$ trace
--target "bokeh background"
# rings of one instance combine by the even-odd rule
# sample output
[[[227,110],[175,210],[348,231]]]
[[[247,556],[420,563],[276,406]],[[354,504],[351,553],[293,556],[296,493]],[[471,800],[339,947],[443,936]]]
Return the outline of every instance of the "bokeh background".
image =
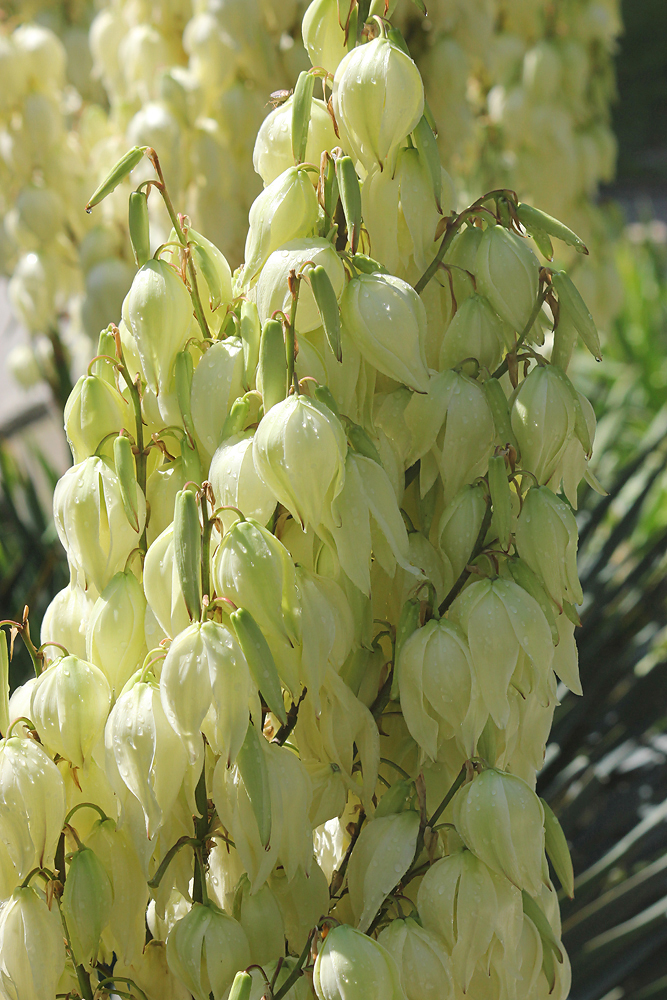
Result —
[[[593,251],[576,276],[601,330],[604,356],[601,365],[582,355],[575,360],[577,383],[593,402],[599,422],[593,469],[609,494],[602,498],[584,485],[580,500],[580,567],[585,596],[579,642],[584,698],[563,692],[538,789],[558,814],[570,842],[577,877],[575,901],[563,900],[564,939],[574,966],[573,1000],[660,1000],[667,997],[667,4],[660,0],[432,0],[426,21],[410,0],[398,0],[395,15],[421,68],[439,130],[440,151],[463,205],[491,186],[509,185],[580,232]],[[116,319],[132,275],[122,189],[89,219],[81,207],[110,163],[135,142],[157,147],[174,199],[227,254],[233,266],[240,264],[248,207],[262,186],[252,171],[252,146],[271,92],[290,86],[307,62],[297,28],[306,4],[297,0],[68,0],[46,3],[31,0],[0,6],[0,486],[0,608],[4,617],[18,617],[27,603],[34,637],[47,605],[69,578],[49,512],[53,486],[69,461],[61,413],[72,384],[86,368],[101,328]],[[18,645],[12,665],[13,685],[26,678],[30,665]],[[166,222],[157,215],[151,227],[160,243]]]

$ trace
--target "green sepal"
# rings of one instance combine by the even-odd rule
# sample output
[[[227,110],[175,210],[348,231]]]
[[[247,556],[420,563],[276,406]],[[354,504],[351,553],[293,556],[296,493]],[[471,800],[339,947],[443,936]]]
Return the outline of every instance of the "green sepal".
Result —
[[[327,340],[338,362],[342,362],[342,352],[340,315],[337,298],[328,274],[323,266],[318,265],[308,270],[308,277],[311,287],[321,318]]]
[[[337,403],[328,386],[320,384],[317,384],[313,389],[313,395],[319,402],[323,404],[335,414],[340,420],[340,415]]]
[[[258,734],[253,724],[249,723],[245,738],[236,758],[236,762],[256,819],[261,842],[264,848],[268,848],[270,841],[272,825],[272,819],[270,785],[268,769],[265,755],[258,741],[265,738]]]
[[[252,978],[250,974],[244,971],[238,972],[234,979],[229,993],[228,1000],[250,1000],[252,984]]]
[[[295,164],[301,164],[305,158],[311,115],[315,76],[307,71],[302,71],[299,75],[294,91],[292,101],[292,148]]]
[[[202,470],[200,457],[196,445],[191,445],[188,440],[184,435],[181,440],[180,449],[184,482],[193,482],[200,486],[202,481]]]
[[[214,311],[220,306],[224,292],[218,271],[207,248],[195,242],[191,242],[190,247],[193,261],[197,270],[199,270],[205,280],[209,290],[209,304],[212,311]]]
[[[385,267],[380,263],[372,258],[364,254],[357,253],[352,256],[351,261],[354,268],[362,273],[369,274],[380,273],[385,274],[389,273]]]
[[[553,261],[554,254],[553,245],[549,235],[547,232],[535,226],[531,231],[530,234],[541,254],[549,261]]]
[[[442,213],[441,197],[442,193],[442,168],[436,139],[434,133],[424,114],[412,133],[416,148],[428,169],[431,179],[435,201],[438,211]]]
[[[415,793],[415,784],[413,780],[409,779],[398,779],[384,794],[376,807],[375,818],[378,818],[399,813],[406,809]]]
[[[512,580],[529,594],[539,605],[546,619],[550,629],[553,645],[557,645],[560,639],[553,606],[550,598],[538,577],[528,565],[517,556],[507,560],[503,568],[508,572]]]
[[[287,720],[280,681],[273,655],[263,634],[251,614],[245,608],[239,608],[229,616],[247,663],[253,680],[271,712],[284,724]]]
[[[194,440],[194,429],[191,412],[191,393],[194,367],[193,358],[187,349],[176,354],[174,369],[176,393],[184,427],[190,439]]]
[[[545,844],[547,855],[551,861],[556,874],[563,888],[570,899],[574,898],[574,875],[571,857],[564,832],[557,818],[546,801],[541,799],[545,817]]]
[[[133,191],[129,196],[128,219],[129,234],[135,261],[137,267],[141,267],[150,259],[150,244],[149,221],[147,202],[147,194],[143,191]]]
[[[116,341],[110,327],[100,332],[98,340],[96,355],[107,357],[113,359],[117,358],[116,351]],[[91,373],[104,380],[111,385],[115,385],[115,376],[114,367],[111,362],[101,359],[96,361],[91,368]]]
[[[532,206],[523,203],[519,203],[516,210],[519,221],[529,233],[533,236],[533,229],[538,229],[555,238],[575,248],[578,253],[588,254],[588,249],[583,241],[571,230],[558,220],[544,212]]]
[[[488,481],[493,509],[493,524],[498,534],[499,543],[503,549],[507,549],[510,540],[512,516],[511,494],[507,474],[507,466],[503,455],[490,457],[488,465]]]
[[[563,601],[563,611],[568,619],[577,627],[581,627],[581,619],[575,605],[567,601]]]
[[[198,621],[201,616],[201,530],[196,497],[192,490],[186,489],[177,493],[175,501],[173,538],[176,564],[187,611],[191,621]]]
[[[254,302],[244,300],[241,305],[240,314],[240,335],[242,344],[244,367],[244,380],[248,389],[254,388],[259,357],[261,334],[261,327],[257,307]]]
[[[223,426],[220,438],[221,442],[234,435],[241,433],[243,430],[250,411],[250,401],[244,397],[238,397],[232,405]]]
[[[268,412],[272,406],[284,399],[286,395],[287,364],[284,335],[281,323],[271,319],[265,322],[262,332],[260,344],[258,368],[258,382],[262,387],[264,413]]]
[[[396,630],[396,636],[394,652],[394,670],[391,691],[391,700],[398,700],[399,695],[398,682],[398,672],[396,668],[402,648],[407,640],[420,626],[421,603],[418,599],[412,598],[405,602],[402,608]]]
[[[484,382],[483,387],[487,403],[490,408],[496,430],[501,442],[504,446],[510,445],[519,453],[518,443],[511,426],[508,402],[502,387],[497,379],[492,378]]]
[[[326,169],[323,175],[322,193],[323,207],[325,215],[327,232],[334,225],[334,221],[339,195],[339,189],[336,174],[335,162],[331,155],[327,151],[326,156]]]
[[[347,437],[349,442],[355,451],[382,466],[381,458],[370,437],[363,427],[357,424],[350,423],[347,428]]]
[[[550,363],[559,367],[565,373],[569,366],[577,340],[578,332],[570,316],[563,311],[559,315],[557,324],[554,329],[553,345]]]
[[[362,219],[362,210],[361,191],[358,177],[351,157],[343,156],[335,161],[335,167],[339,190],[347,225],[348,237],[351,251],[354,255],[357,249],[360,235]]]
[[[122,502],[128,521],[134,530],[138,533],[140,529],[137,501],[137,485],[135,461],[130,440],[123,434],[115,438],[113,447],[115,468],[117,473]]]
[[[557,271],[552,274],[552,285],[558,296],[559,307],[561,314],[565,313],[574,325],[590,353],[599,361],[601,360],[601,350],[598,332],[593,318],[576,286],[565,271]]]
[[[552,370],[560,379],[567,388],[570,393],[573,402],[575,413],[575,435],[581,443],[586,458],[590,458],[592,453],[592,444],[588,428],[583,411],[580,398],[576,389],[568,377],[558,366],[552,365]]]
[[[545,914],[537,902],[524,890],[522,892],[523,908],[524,912],[535,925],[544,945],[552,952],[557,961],[561,964],[564,959],[562,948]]]
[[[135,146],[124,155],[114,166],[105,179],[94,192],[85,207],[86,212],[88,212],[114,191],[117,186],[121,183],[138,164],[149,146]]]

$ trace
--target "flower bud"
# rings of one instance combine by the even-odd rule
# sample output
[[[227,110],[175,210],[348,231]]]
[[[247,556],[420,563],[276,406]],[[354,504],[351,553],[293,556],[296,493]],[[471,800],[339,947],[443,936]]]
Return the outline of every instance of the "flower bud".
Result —
[[[242,875],[235,893],[233,915],[245,932],[250,948],[250,963],[263,966],[285,954],[285,931],[281,912],[270,886],[266,884],[252,894],[248,875]]]
[[[456,983],[467,989],[478,962],[487,951],[494,940],[498,940],[508,954],[512,954],[518,945],[522,926],[522,906],[521,893],[502,876],[496,873],[469,851],[461,850],[436,862],[427,872],[419,887],[417,899],[420,917],[425,928],[444,939],[446,949],[452,957],[452,966]]]
[[[149,898],[149,892],[142,867],[133,844],[126,828],[117,829],[113,819],[96,820],[86,841],[88,846],[94,851],[110,882],[113,899],[105,929],[102,934],[103,943],[118,955],[120,961],[129,964],[139,957],[145,945],[145,913]]]
[[[350,901],[358,929],[366,933],[386,897],[406,873],[413,859],[419,831],[419,815],[414,809],[374,819],[364,826],[351,854],[347,872]]]
[[[247,610],[261,628],[283,635],[292,642],[299,642],[298,603],[294,566],[287,550],[273,534],[254,521],[246,520],[236,522],[224,536],[214,556],[212,570],[217,596],[229,598],[236,606]]]
[[[333,104],[336,117],[347,149],[370,171],[376,162],[383,168],[389,162],[400,144],[418,123],[422,116],[424,104],[424,92],[421,77],[413,60],[385,37],[379,37],[370,42],[352,49],[342,60],[336,70],[333,85]]]
[[[345,271],[340,258],[330,241],[319,237],[313,237],[306,239],[296,239],[282,246],[271,254],[263,268],[257,283],[257,306],[261,323],[265,322],[279,309],[289,316],[292,298],[288,285],[288,277],[291,269],[299,273],[307,262],[324,267],[333,287],[337,300],[341,296],[345,282]],[[297,334],[309,333],[322,325],[322,318],[308,281],[304,280],[300,283],[295,323]]]
[[[113,891],[108,875],[94,851],[87,847],[83,847],[75,852],[70,862],[62,898],[62,909],[71,939],[72,947],[78,961],[87,966],[96,962],[102,932],[109,922],[113,900]]]
[[[253,443],[253,457],[258,474],[278,499],[292,514],[304,531],[311,525],[314,529],[320,524],[325,503],[331,503],[340,493],[345,481],[346,438],[340,420],[324,404],[303,395],[296,394],[273,406],[259,424]]]
[[[547,592],[560,608],[564,599],[572,604],[582,604],[583,595],[578,576],[576,560],[578,533],[575,519],[570,508],[545,486],[528,489],[516,525],[515,537],[518,554],[541,580]]]
[[[496,225],[487,228],[484,232],[477,251],[474,270],[478,291],[485,296],[496,313],[518,333],[522,332],[528,321],[537,299],[539,288],[539,261],[525,240],[502,226]]]
[[[238,972],[250,963],[250,952],[246,935],[239,923],[212,904],[195,903],[189,913],[174,925],[167,938],[167,958],[170,969],[186,986],[197,1000],[208,1000],[211,993],[215,1000],[221,1000]]]
[[[111,701],[111,691],[106,677],[99,668],[75,656],[69,655],[59,659],[38,677],[31,696],[31,717],[43,743],[52,751],[64,757],[80,769],[103,733]]]
[[[468,358],[475,358],[481,366],[493,372],[500,362],[505,345],[502,326],[498,317],[484,297],[475,293],[468,298],[458,310],[445,332],[440,351],[439,364],[440,369],[452,368]]]
[[[93,583],[100,593],[116,573],[123,570],[128,556],[136,546],[145,522],[145,497],[136,486],[136,501],[139,529],[137,533],[126,518],[117,475],[110,462],[102,458],[92,457],[67,470],[56,486],[54,494],[54,518],[58,535],[72,563],[80,570],[86,583]]]
[[[83,659],[87,658],[86,645],[86,635],[89,621],[97,596],[96,588],[91,585],[86,591],[73,582],[57,593],[47,608],[42,621],[40,637],[42,643],[56,642],[65,647],[70,653]],[[59,653],[54,647],[47,647],[44,651],[47,662]]]
[[[254,431],[245,431],[224,440],[217,449],[212,459],[207,478],[211,484],[218,506],[230,506],[242,511],[244,515],[262,525],[266,525],[275,508],[276,500],[272,492],[257,473],[253,459],[253,445]],[[234,511],[221,511],[219,515],[227,532],[238,517]]]
[[[576,414],[572,395],[555,369],[548,365],[535,367],[520,385],[514,397],[511,409],[511,424],[520,449],[522,467],[534,474],[540,484],[546,483],[554,473],[574,435]]]
[[[484,490],[481,486],[466,485],[459,491],[445,508],[440,518],[437,533],[440,549],[450,564],[452,573],[452,585],[456,582],[469,561],[480,532],[487,506]]]
[[[156,394],[167,386],[176,355],[183,347],[188,335],[192,317],[192,303],[186,287],[175,271],[166,261],[150,259],[137,273],[123,303],[122,316],[135,340],[145,378]]]
[[[316,193],[306,171],[298,167],[290,167],[277,176],[254,201],[249,214],[249,228],[245,246],[245,260],[242,283],[247,287],[254,280],[272,252],[287,242],[307,236],[316,226],[319,214],[319,206]]]
[[[468,848],[497,874],[506,876],[518,889],[524,889],[532,895],[539,894],[541,885],[545,880],[545,856],[544,811],[538,797],[520,777],[489,767],[458,791],[453,803],[453,821],[457,831]]]
[[[257,134],[253,152],[253,163],[255,171],[261,176],[265,186],[269,185],[283,172],[294,165],[294,158],[292,146],[292,122],[293,96],[276,108],[264,119]],[[304,162],[319,164],[321,153],[326,150],[330,151],[339,144],[326,104],[320,100],[312,98]]]
[[[195,623],[176,636],[170,647],[162,667],[160,682],[161,698],[165,713],[174,730],[189,742],[200,743],[199,730],[204,727],[214,753],[224,756],[228,766],[234,761],[246,735],[249,705],[256,694],[244,656],[236,640],[227,628],[212,621]],[[195,760],[200,751],[196,745]]]
[[[442,939],[411,917],[393,920],[378,936],[378,941],[396,960],[399,970],[401,983],[408,1000],[421,1000],[428,996],[437,996],[447,1000],[454,995],[450,957],[444,949]]]
[[[325,68],[328,73],[335,74],[337,68],[347,51],[345,44],[344,32],[339,22],[339,9],[336,0],[312,0],[304,15],[301,27],[303,42],[313,66]]]
[[[544,682],[553,658],[553,644],[548,624],[537,602],[522,588],[510,581],[499,579],[487,579],[469,585],[451,605],[449,616],[467,635],[477,687],[486,708],[496,724],[502,728],[506,726],[510,715],[508,696],[509,685],[522,652],[540,684]]]
[[[441,741],[457,738],[467,754],[472,754],[485,720],[473,683],[473,674],[470,652],[464,635],[456,625],[444,619],[433,619],[424,626],[416,630],[401,647],[396,666],[401,707],[407,727],[415,740],[432,760],[436,760]]]
[[[105,437],[113,433],[118,434],[122,428],[127,427],[131,419],[131,411],[129,403],[116,389],[105,380],[94,375],[80,377],[69,396],[64,410],[65,430],[75,463],[81,462],[88,457],[93,455]]]
[[[144,590],[148,604],[164,633],[169,636],[175,636],[190,624],[181,587],[174,551],[173,522],[155,540],[148,549],[144,564]]]
[[[53,867],[53,860],[64,821],[66,806],[63,779],[53,761],[33,739],[13,737],[0,741],[0,840],[6,848],[19,878],[23,878],[35,866]]]
[[[223,427],[231,404],[243,391],[243,355],[241,342],[235,338],[229,338],[212,345],[205,353],[195,369],[192,382],[191,401],[191,409],[195,432],[202,456],[211,457],[220,443]],[[215,407],[211,407],[211,401],[214,397],[216,401]]]
[[[364,358],[382,373],[420,392],[427,392],[429,382],[424,353],[424,343],[426,335],[426,312],[421,299],[408,283],[391,275],[374,273],[360,275],[350,281],[343,292],[340,305],[342,322]]]
[[[107,771],[112,782],[122,794],[123,785],[138,802],[143,810],[147,837],[151,838],[164,822],[176,802],[188,765],[188,756],[185,747],[170,725],[161,706],[159,684],[148,674],[148,680],[137,680],[122,693],[109,715],[105,731]]]
[[[405,995],[401,986],[398,967],[392,955],[376,941],[348,925],[342,924],[329,931],[315,963],[313,983],[318,1000],[405,1000]]]
[[[119,694],[127,681],[141,663],[146,652],[144,625],[146,602],[143,589],[132,572],[127,571],[115,574],[93,607],[86,631],[86,658],[100,668],[106,677],[114,697]]]
[[[20,887],[15,889],[9,902],[0,910],[0,980],[5,996],[35,1000],[51,1000],[56,994],[59,980],[64,970],[66,956],[61,922],[57,906],[48,907],[42,895],[31,887]]]

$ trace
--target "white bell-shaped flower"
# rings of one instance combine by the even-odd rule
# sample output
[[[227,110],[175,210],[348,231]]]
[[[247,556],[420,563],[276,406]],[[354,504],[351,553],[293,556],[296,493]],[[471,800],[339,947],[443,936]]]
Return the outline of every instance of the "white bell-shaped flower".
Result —
[[[59,981],[65,967],[65,949],[61,922],[57,906],[48,907],[43,896],[31,887],[16,888],[8,903],[0,910],[0,984],[5,995],[16,1000],[24,997],[33,1000],[52,1000],[56,993]]]

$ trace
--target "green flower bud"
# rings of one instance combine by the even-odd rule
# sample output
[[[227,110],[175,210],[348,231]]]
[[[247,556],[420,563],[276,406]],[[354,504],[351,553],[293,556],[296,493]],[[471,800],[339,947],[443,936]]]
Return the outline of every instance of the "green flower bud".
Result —
[[[135,146],[122,156],[93,194],[86,205],[86,211],[89,211],[115,190],[118,185],[125,179],[141,160],[148,147],[146,146],[141,147]]]
[[[520,449],[522,466],[534,474],[540,484],[545,483],[552,477],[574,435],[576,414],[572,394],[552,366],[536,366],[520,385],[514,397],[511,409],[511,424]]]
[[[62,898],[62,909],[71,938],[72,947],[77,959],[86,966],[94,964],[97,960],[101,936],[109,921],[113,902],[113,890],[107,874],[102,864],[92,849],[84,847],[75,852],[70,862]]]
[[[291,641],[299,642],[298,607],[294,566],[287,550],[275,536],[255,521],[246,520],[236,522],[225,535],[214,556],[212,570],[216,591],[219,596],[228,598],[236,605],[249,611],[260,627],[283,635]]]
[[[303,42],[313,66],[325,68],[328,73],[334,74],[339,64],[347,52],[343,30],[339,22],[339,11],[337,0],[312,0],[304,15],[301,27]]]
[[[440,368],[453,368],[467,358],[476,358],[480,366],[494,372],[502,357],[505,345],[501,322],[487,300],[479,294],[472,294],[460,307],[445,332],[440,352],[439,364]]]
[[[240,327],[244,364],[244,377],[246,385],[250,390],[256,386],[256,372],[259,359],[259,353],[261,337],[261,326],[256,304],[245,299],[241,305]]]
[[[601,352],[599,336],[594,320],[581,295],[569,276],[565,271],[552,273],[552,284],[558,296],[559,308],[562,318],[568,320],[576,329],[588,349],[599,362],[601,358]]]
[[[138,543],[138,535],[143,529],[145,518],[145,500],[142,492],[136,486],[136,505],[138,513],[139,532],[133,529],[126,517],[117,475],[110,462],[99,457],[91,457],[68,470],[59,481],[54,491],[54,518],[58,535],[72,564],[79,570],[86,584],[91,583],[101,592],[116,573],[123,570],[128,556]]]
[[[187,234],[189,241],[195,241],[195,258],[198,286],[205,317],[210,328],[216,331],[220,329],[225,318],[225,307],[231,303],[234,297],[231,271],[228,261],[215,244],[190,227]]]
[[[64,410],[65,430],[75,463],[79,463],[88,457],[93,455],[104,438],[113,433],[118,434],[121,429],[129,425],[132,419],[130,403],[115,388],[102,378],[92,375],[80,377],[69,396]]]
[[[477,280],[478,291],[485,296],[496,313],[518,333],[522,332],[533,310],[539,292],[539,262],[525,240],[501,226],[495,225],[486,229],[480,241],[475,260],[474,272]]]
[[[406,873],[413,859],[419,831],[419,814],[412,809],[375,819],[365,824],[351,854],[347,873],[350,901],[358,929],[366,933],[386,897]]]
[[[142,267],[150,258],[150,238],[147,196],[144,191],[134,191],[129,195],[128,228],[135,261],[138,267]]]
[[[347,444],[341,423],[333,413],[323,404],[302,395],[293,395],[273,407],[260,423],[253,442],[253,456],[257,472],[276,497],[292,514],[305,531],[310,526],[317,527],[321,521],[325,503],[330,503],[337,497],[344,485]]]
[[[251,886],[247,875],[243,875],[236,890],[234,902],[234,918],[239,922],[246,934],[250,948],[250,963],[263,966],[285,954],[285,931],[281,911],[269,885],[265,884],[255,893],[251,893]]]
[[[122,801],[128,792],[137,800],[143,811],[147,836],[151,838],[163,824],[174,806],[188,767],[188,755],[181,739],[173,730],[166,717],[160,701],[160,687],[150,675],[147,680],[130,682],[116,702],[109,716],[105,731],[105,740],[107,771]]]
[[[443,948],[443,943],[441,938],[411,918],[393,920],[378,936],[378,941],[396,960],[399,970],[401,983],[408,1000],[421,1000],[428,996],[438,996],[444,998],[454,997],[454,985],[452,980],[451,963],[449,956]]]
[[[397,659],[396,669],[401,707],[410,734],[432,760],[437,760],[439,746],[443,741],[455,738],[468,755],[472,754],[485,721],[474,685],[470,652],[464,635],[458,627],[445,619],[433,620],[416,630],[404,644]]]
[[[463,487],[453,498],[443,511],[438,525],[437,534],[440,550],[451,566],[452,574],[452,585],[457,580],[469,561],[479,534],[487,507],[486,497],[483,489],[480,485],[472,486],[468,485]]]
[[[113,695],[119,694],[126,682],[140,664],[146,652],[144,625],[146,602],[143,589],[132,572],[121,572],[114,576],[94,605],[86,631],[86,658],[100,668],[106,677]]]
[[[252,984],[252,976],[248,973],[244,971],[237,973],[234,979],[229,996],[229,1000],[250,1000]]]
[[[253,163],[255,171],[261,176],[265,186],[269,185],[283,172],[295,164],[292,146],[292,116],[293,100],[291,96],[287,101],[271,112],[263,121],[257,134],[253,152]],[[319,164],[321,153],[326,150],[330,151],[339,144],[330,115],[324,102],[312,97],[304,162]],[[344,53],[344,48],[341,52],[341,58]]]
[[[496,579],[492,581],[487,579],[471,584],[454,600],[449,612],[450,619],[462,627],[468,638],[474,674],[482,700],[495,723],[502,728],[506,726],[510,715],[508,689],[522,651],[539,684],[544,684],[553,658],[553,645],[548,624],[537,602],[519,586],[507,580]]]
[[[268,883],[281,912],[288,947],[294,954],[300,954],[312,929],[329,910],[329,888],[327,879],[318,864],[313,863],[307,876],[300,867],[292,879],[288,879],[283,869],[277,868],[270,877]]]
[[[324,267],[329,277],[337,298],[341,296],[345,282],[345,271],[341,260],[332,244],[328,240],[317,237],[293,240],[271,254],[262,270],[257,283],[257,308],[262,323],[271,318],[276,310],[281,310],[289,317],[292,298],[288,286],[288,277],[291,269],[299,273],[307,262]],[[300,334],[311,332],[322,325],[320,313],[308,281],[301,281],[294,328]]]
[[[0,838],[16,871],[16,882],[25,877],[34,866],[52,867],[66,811],[65,791],[62,777],[52,760],[34,740],[13,736],[0,742]]]
[[[243,280],[244,287],[250,285],[256,277],[271,253],[289,241],[307,236],[316,226],[319,214],[319,206],[316,193],[306,171],[298,167],[290,167],[274,179],[254,201],[249,214],[249,229],[246,241]]]
[[[239,923],[212,904],[195,903],[189,913],[172,927],[167,938],[167,958],[170,969],[186,986],[197,1000],[208,1000],[211,993],[216,1000],[221,1000],[232,983],[237,972],[250,963],[250,952],[246,935]]]
[[[489,767],[459,790],[452,804],[453,820],[457,831],[468,848],[497,874],[503,875],[518,888],[537,896],[545,879],[546,861],[545,857],[544,812],[540,800],[527,783],[517,776]]]
[[[145,913],[149,898],[149,891],[145,881],[145,874],[126,826],[118,830],[113,819],[96,820],[86,840],[87,844],[94,852],[107,875],[112,888],[113,899],[106,927],[102,934],[102,943],[115,952],[122,963],[130,964],[141,955],[145,944]]]
[[[123,303],[122,317],[135,340],[145,378],[156,394],[167,388],[175,358],[187,339],[192,319],[192,303],[186,287],[175,271],[166,261],[152,259],[140,268]]]
[[[375,940],[347,925],[342,924],[329,931],[315,963],[313,983],[318,1000],[405,1000],[405,995],[401,986],[399,971],[394,957]]]
[[[175,557],[173,522],[155,540],[149,547],[144,564],[143,585],[148,604],[164,633],[169,636],[175,636],[188,626],[190,622],[180,584],[180,579]]]
[[[111,691],[106,677],[99,668],[75,656],[69,655],[60,658],[38,677],[31,696],[30,716],[35,725],[43,743],[53,751],[66,758],[76,767],[81,768],[102,735],[111,703]]]
[[[41,894],[31,887],[15,889],[10,899],[0,912],[0,981],[6,996],[34,1000],[51,1000],[56,994],[58,983],[65,967],[65,951],[61,922],[56,905],[49,909]]]
[[[583,594],[578,576],[576,558],[578,534],[576,521],[569,507],[555,496],[548,487],[536,487],[530,489],[526,495],[517,521],[515,534],[518,553],[544,584],[546,590],[554,602],[560,607],[564,599],[572,604],[582,604]]]
[[[501,875],[498,875],[470,851],[462,850],[438,861],[428,870],[420,886],[417,899],[420,917],[425,928],[443,938],[447,950],[452,957],[452,964],[455,980],[463,989],[467,990],[478,962],[496,939],[502,944],[506,954],[513,954],[519,943],[523,918],[521,893]]]
[[[244,608],[239,608],[230,615],[230,620],[248,665],[254,683],[268,707],[283,725],[287,720],[281,684],[282,678],[278,672],[272,649],[252,615]],[[275,649],[280,637],[273,635]]]
[[[376,162],[382,168],[391,161],[400,144],[418,123],[422,116],[424,105],[424,92],[421,77],[415,63],[397,46],[384,37],[379,37],[365,45],[354,48],[346,55],[336,69],[333,85],[333,105],[345,147],[370,171]]]
[[[230,406],[243,392],[243,355],[241,343],[235,338],[228,338],[211,346],[201,358],[194,372],[192,384],[191,403],[191,410],[194,427],[203,460],[211,458],[220,443],[223,428]],[[217,401],[215,407],[210,406],[213,398]]]
[[[218,506],[230,506],[242,511],[248,517],[264,526],[273,513],[277,502],[273,493],[256,472],[253,457],[253,445],[254,431],[248,431],[231,436],[223,441],[214,454],[208,474],[208,479],[213,489]],[[220,517],[227,531],[238,517],[233,511],[221,511]]]
[[[363,357],[384,374],[420,392],[427,392],[429,381],[424,354],[424,343],[426,335],[426,313],[421,299],[408,283],[394,276],[376,273],[360,275],[349,282],[341,298],[341,318],[346,330],[361,352]]]
[[[197,500],[192,489],[185,489],[177,494],[175,502],[173,527],[174,555],[181,588],[190,620],[197,620],[201,617],[202,585],[201,549],[202,533]]]

